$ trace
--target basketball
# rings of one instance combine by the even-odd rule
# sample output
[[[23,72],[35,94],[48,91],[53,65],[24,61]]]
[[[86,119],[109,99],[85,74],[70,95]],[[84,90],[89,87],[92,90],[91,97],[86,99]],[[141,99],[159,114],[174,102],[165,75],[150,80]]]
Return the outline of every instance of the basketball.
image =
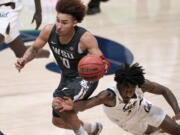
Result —
[[[103,77],[104,75],[105,68],[104,64],[102,60],[99,56],[93,55],[86,55],[88,56],[84,56],[79,62],[78,66],[78,70],[80,77],[81,77],[86,80],[89,81],[96,81]]]

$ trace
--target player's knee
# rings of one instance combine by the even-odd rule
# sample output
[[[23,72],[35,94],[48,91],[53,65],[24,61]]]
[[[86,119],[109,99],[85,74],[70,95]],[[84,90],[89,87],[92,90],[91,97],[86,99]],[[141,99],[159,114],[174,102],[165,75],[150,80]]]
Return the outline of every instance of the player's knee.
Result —
[[[52,122],[54,126],[57,126],[58,124],[59,123],[55,120],[57,119],[52,118]]]
[[[67,128],[64,123],[64,122],[61,121],[57,118],[53,117],[52,122],[54,126],[61,128]]]
[[[60,127],[60,125],[58,121],[57,122],[56,118],[53,117],[52,120],[53,125],[59,127]]]
[[[4,43],[4,36],[0,34],[0,44]]]

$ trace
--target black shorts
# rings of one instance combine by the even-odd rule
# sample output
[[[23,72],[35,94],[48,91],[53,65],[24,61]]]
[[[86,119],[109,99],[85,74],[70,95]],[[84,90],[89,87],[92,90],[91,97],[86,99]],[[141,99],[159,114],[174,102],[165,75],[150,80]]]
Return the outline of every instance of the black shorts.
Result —
[[[74,101],[83,100],[85,100],[89,98],[96,88],[98,84],[98,82],[90,82],[86,81],[79,77],[71,78],[67,78],[62,76],[61,82],[60,83],[57,89],[54,91],[53,96],[54,97],[59,97],[63,98],[64,96],[69,97]],[[53,109],[53,116],[56,117],[61,117],[56,113]]]

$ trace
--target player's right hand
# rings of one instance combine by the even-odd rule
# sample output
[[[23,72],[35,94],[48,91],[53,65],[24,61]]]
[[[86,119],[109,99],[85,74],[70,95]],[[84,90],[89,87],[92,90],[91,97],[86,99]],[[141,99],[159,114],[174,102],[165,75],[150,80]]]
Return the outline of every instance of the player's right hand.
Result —
[[[15,62],[16,69],[20,72],[23,67],[25,66],[26,62],[24,58],[18,58],[16,64]]]
[[[53,99],[52,106],[55,110],[56,111],[60,112],[69,111],[73,110],[73,102],[71,98],[67,97],[59,98],[61,97],[56,97]]]

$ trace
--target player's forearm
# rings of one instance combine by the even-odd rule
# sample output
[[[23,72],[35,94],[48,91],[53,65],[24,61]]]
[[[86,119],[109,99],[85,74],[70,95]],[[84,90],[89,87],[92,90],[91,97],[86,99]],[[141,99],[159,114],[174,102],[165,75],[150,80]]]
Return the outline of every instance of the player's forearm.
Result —
[[[87,109],[89,109],[95,106],[100,104],[99,101],[100,100],[96,97],[93,97],[89,99],[88,100],[75,102],[73,107],[75,111],[83,111]]]
[[[163,93],[163,95],[164,97],[169,104],[172,108],[173,109],[175,114],[180,114],[180,109],[178,103],[178,102],[174,94],[168,89]]]
[[[34,0],[35,4],[35,6],[36,12],[37,12],[41,13],[42,11],[41,4],[41,0]]]
[[[83,101],[77,101],[79,102],[75,102],[73,107],[76,112],[82,111],[86,110],[86,106],[85,108]]]
[[[23,59],[24,59],[26,63],[30,61],[35,58],[38,52],[38,49],[37,49],[32,46],[28,48],[25,53],[23,57]]]
[[[176,98],[169,88],[166,87],[155,82],[152,82],[148,80],[146,80],[142,87],[142,89],[145,93],[145,91],[155,94],[159,95],[163,95],[166,100],[168,103],[172,108],[175,114],[179,114],[180,113],[180,109]]]
[[[91,106],[90,102],[89,104],[88,101],[77,101],[79,102],[75,102],[74,107],[73,107],[75,111],[78,111],[76,112],[81,111],[85,111],[85,110],[90,108],[94,106]]]

